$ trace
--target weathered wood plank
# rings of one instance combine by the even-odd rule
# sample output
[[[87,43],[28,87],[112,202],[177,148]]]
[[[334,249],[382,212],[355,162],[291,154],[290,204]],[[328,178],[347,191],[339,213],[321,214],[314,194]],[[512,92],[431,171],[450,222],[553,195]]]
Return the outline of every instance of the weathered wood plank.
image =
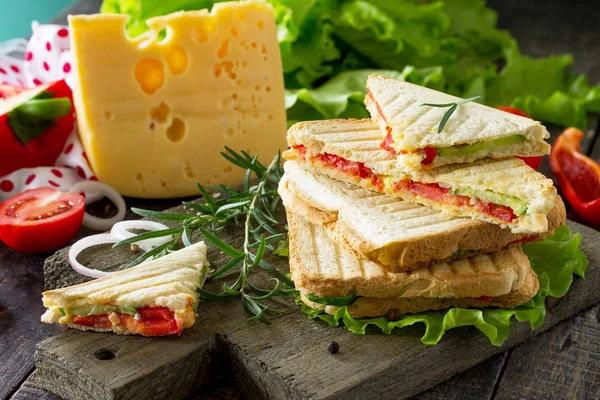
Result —
[[[491,358],[472,368],[457,375],[434,387],[411,398],[411,400],[474,400],[487,399],[491,398],[495,388],[496,383],[501,377],[506,360],[511,350],[508,350]]]
[[[497,400],[520,398],[535,399],[597,399],[600,394],[600,319],[600,305],[596,305],[572,318],[564,321],[543,335],[514,350],[509,359],[495,398]]]
[[[40,301],[40,293],[43,283],[42,269],[43,263],[43,256],[19,254],[0,244],[0,361],[0,398],[7,398],[28,375],[34,366],[34,348],[38,342],[60,331],[58,327],[49,326],[41,327],[39,323],[39,316],[44,309]]]
[[[61,400],[61,398],[43,388],[40,378],[36,372],[34,371],[27,379],[19,389],[9,400],[28,400],[32,399],[39,400]],[[190,400],[241,400],[245,398],[242,395],[238,390],[231,386],[226,386],[227,379],[223,379],[220,383],[215,386],[208,387],[206,391],[203,392],[201,397],[190,397]]]
[[[335,328],[306,318],[288,298],[280,300],[281,313],[273,315],[273,325],[246,322],[247,315],[236,301],[202,303],[196,326],[184,332],[180,338],[159,338],[155,339],[79,332],[72,330],[44,341],[38,347],[37,367],[39,376],[43,378],[45,387],[67,398],[78,399],[88,396],[109,399],[151,394],[155,398],[161,398],[168,390],[171,398],[183,398],[190,388],[185,385],[194,380],[194,389],[201,389],[202,380],[196,380],[200,374],[209,382],[213,369],[219,369],[221,360],[225,360],[224,366],[244,393],[252,397],[287,398],[364,398],[370,396],[381,398],[406,398],[432,387],[454,375],[530,338],[582,309],[600,301],[600,293],[595,289],[600,283],[600,255],[600,234],[590,229],[572,223],[573,229],[584,234],[583,247],[592,265],[585,280],[577,279],[568,295],[549,311],[543,329],[532,332],[527,324],[515,324],[511,336],[503,348],[492,347],[485,337],[472,329],[454,329],[435,347],[426,347],[417,340],[422,328],[415,327],[390,336],[376,334],[361,336],[354,335],[342,328]],[[173,377],[188,375],[201,365],[205,369],[188,382],[172,382]],[[109,349],[117,356],[110,360],[98,360],[92,355],[102,349]],[[327,345],[332,339],[340,344],[341,352],[333,356],[327,352]],[[66,273],[67,268],[63,251],[53,259],[53,267],[59,268],[62,262]],[[200,360],[204,363],[191,368],[185,360]],[[111,258],[99,251],[93,256],[98,260]],[[213,252],[208,256],[212,262],[217,254]],[[156,385],[160,385],[162,392],[156,392]]]

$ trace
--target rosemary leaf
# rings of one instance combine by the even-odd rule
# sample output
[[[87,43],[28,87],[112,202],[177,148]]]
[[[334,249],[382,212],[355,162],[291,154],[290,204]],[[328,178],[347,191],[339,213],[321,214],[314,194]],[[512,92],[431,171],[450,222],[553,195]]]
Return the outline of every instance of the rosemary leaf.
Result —
[[[150,231],[136,235],[136,236],[122,240],[116,243],[112,246],[113,248],[120,247],[125,245],[130,244],[144,240],[149,239],[161,237],[168,236],[181,233],[183,229],[182,227],[177,227],[155,231]]]
[[[211,275],[207,278],[209,281],[217,278],[228,272],[236,266],[241,262],[244,256],[240,255],[241,256],[234,257],[226,264],[218,269]]]
[[[243,256],[244,253],[232,247],[220,239],[215,235],[205,229],[200,228],[200,231],[210,242],[226,254],[235,257]]]
[[[190,218],[194,218],[194,215],[179,213],[175,213],[163,212],[141,209],[133,207],[131,209],[134,213],[143,217],[157,220],[170,221],[183,221]]]
[[[458,107],[455,103],[444,115],[441,120],[438,127],[438,133],[441,133],[442,131],[449,119],[457,108]]]

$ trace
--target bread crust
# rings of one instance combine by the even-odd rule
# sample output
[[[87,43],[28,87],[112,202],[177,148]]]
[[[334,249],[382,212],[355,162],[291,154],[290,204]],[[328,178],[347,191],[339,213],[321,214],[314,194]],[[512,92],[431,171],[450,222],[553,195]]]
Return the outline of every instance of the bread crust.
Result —
[[[493,297],[488,301],[476,298],[427,298],[423,297],[405,298],[400,297],[394,298],[379,298],[359,297],[351,304],[347,306],[347,310],[353,318],[377,317],[386,315],[390,310],[394,310],[394,315],[399,315],[453,308],[485,308],[489,307],[514,308],[529,301],[539,291],[539,282],[537,276],[530,267],[523,285],[519,288],[505,295]],[[309,307],[322,310],[328,314],[332,315],[340,308],[333,306],[325,306],[321,304],[312,302],[306,298],[305,293],[301,293],[301,299]]]
[[[359,210],[344,210],[343,207],[351,207],[357,204],[349,202],[350,195],[335,197],[337,193],[344,192],[345,184],[325,176],[317,176],[311,171],[301,171],[309,178],[318,178],[311,182],[317,183],[308,190],[303,190],[302,183],[294,180],[295,175],[287,173],[295,170],[294,162],[287,162],[286,173],[280,184],[280,193],[287,210],[306,218],[309,222],[324,227],[332,239],[358,258],[374,262],[387,271],[394,272],[409,271],[429,266],[438,262],[447,262],[473,256],[480,253],[493,253],[511,245],[520,245],[520,241],[525,240],[529,241],[540,240],[551,234],[566,221],[565,207],[560,196],[556,197],[554,206],[548,215],[548,232],[534,235],[514,233],[497,225],[467,218],[456,218],[454,224],[446,223],[444,229],[412,237],[409,232],[400,232],[396,241],[385,243],[374,243],[366,239],[363,233],[368,226],[377,225],[380,221],[370,222],[362,213],[360,217],[364,227],[363,231],[354,227],[348,222],[348,218],[358,218]],[[310,191],[317,190],[324,192],[334,185],[340,186],[340,190],[331,191],[332,201],[328,203],[330,209],[324,210],[315,205],[315,199],[311,197]],[[361,188],[362,193],[358,197],[371,195],[387,198],[384,194],[376,194]],[[459,250],[471,250],[476,253],[455,254]],[[378,202],[370,201],[374,206]],[[387,218],[394,218],[393,213]]]
[[[384,271],[375,264],[358,259],[346,251],[343,247],[332,241],[322,228],[311,224],[303,218],[288,212],[290,259],[290,270],[297,289],[321,297],[341,297],[353,294],[363,297],[390,298],[399,297],[427,297],[431,298],[497,296],[505,295],[521,287],[530,268],[529,261],[520,247],[512,247],[490,255],[480,255],[470,259],[438,264],[431,267],[410,272],[389,273]]]

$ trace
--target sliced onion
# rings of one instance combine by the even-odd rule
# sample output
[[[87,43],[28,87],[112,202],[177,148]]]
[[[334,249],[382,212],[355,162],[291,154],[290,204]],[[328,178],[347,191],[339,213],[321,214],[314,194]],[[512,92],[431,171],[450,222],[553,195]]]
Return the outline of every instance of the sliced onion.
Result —
[[[110,186],[97,181],[82,181],[73,185],[68,191],[73,193],[88,192],[96,194],[100,194],[110,199],[117,206],[117,214],[110,218],[99,218],[85,212],[82,225],[93,230],[108,230],[116,223],[124,219],[126,212],[126,205],[122,196],[114,189]]]
[[[72,245],[69,251],[69,260],[72,267],[75,271],[85,276],[96,278],[99,278],[110,274],[110,272],[102,271],[88,268],[77,261],[77,257],[81,252],[90,247],[102,244],[113,243],[118,242],[112,234],[98,234],[83,238]]]
[[[111,234],[119,241],[130,238],[137,235],[129,231],[132,229],[137,229],[141,230],[154,231],[168,229],[166,225],[157,222],[140,220],[130,220],[118,222],[111,228]],[[174,236],[171,235],[163,237],[143,240],[133,243],[137,245],[145,252],[149,251],[154,248],[164,244],[172,240]]]
[[[129,231],[131,229],[140,229],[152,231],[168,229],[168,227],[160,223],[149,221],[142,221],[131,220],[129,221],[122,221],[115,224],[110,233],[97,234],[86,237],[78,241],[72,245],[69,251],[69,260],[72,267],[75,271],[83,275],[95,278],[99,278],[110,274],[111,272],[102,271],[86,267],[77,261],[77,256],[83,251],[88,248],[102,244],[114,243],[137,235]],[[146,252],[173,239],[172,235],[164,237],[148,239],[134,243]]]

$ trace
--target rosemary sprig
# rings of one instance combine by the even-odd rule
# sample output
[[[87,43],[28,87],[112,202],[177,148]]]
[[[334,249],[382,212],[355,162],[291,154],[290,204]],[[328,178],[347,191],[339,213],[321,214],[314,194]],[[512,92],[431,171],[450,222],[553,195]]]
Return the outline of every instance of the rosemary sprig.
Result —
[[[439,104],[429,103],[424,103],[419,106],[428,106],[442,108],[450,107],[448,111],[444,114],[438,126],[438,133],[441,133],[446,124],[450,118],[456,110],[458,106],[478,99],[482,96],[475,96],[470,98],[469,98],[450,103]]]
[[[269,324],[265,314],[270,310],[264,301],[274,296],[292,295],[296,293],[291,280],[272,265],[264,258],[267,251],[273,252],[286,237],[285,226],[275,218],[282,201],[276,191],[283,172],[279,153],[267,167],[259,162],[257,156],[251,156],[242,150],[239,154],[226,146],[222,156],[233,164],[246,170],[245,178],[241,190],[224,185],[206,188],[197,182],[197,187],[205,202],[201,204],[186,202],[182,203],[197,213],[191,214],[161,212],[132,208],[133,212],[141,216],[152,219],[180,223],[176,227],[158,231],[146,232],[116,243],[115,247],[122,246],[146,239],[174,235],[172,240],[143,254],[126,267],[133,266],[151,257],[160,257],[174,250],[180,241],[186,246],[192,245],[194,232],[199,232],[216,247],[231,258],[227,263],[216,270],[207,280],[213,280],[230,275],[234,271],[238,272],[237,278],[231,285],[223,284],[223,292],[216,293],[203,289],[199,290],[201,297],[207,300],[221,300],[239,296],[245,308],[253,315],[249,320],[261,320]],[[225,242],[218,235],[225,227],[232,224],[243,227],[244,239],[242,247],[238,249]],[[270,275],[273,285],[269,288],[261,288],[252,283],[250,278],[256,268],[266,271]],[[211,197],[207,189],[219,194]]]

